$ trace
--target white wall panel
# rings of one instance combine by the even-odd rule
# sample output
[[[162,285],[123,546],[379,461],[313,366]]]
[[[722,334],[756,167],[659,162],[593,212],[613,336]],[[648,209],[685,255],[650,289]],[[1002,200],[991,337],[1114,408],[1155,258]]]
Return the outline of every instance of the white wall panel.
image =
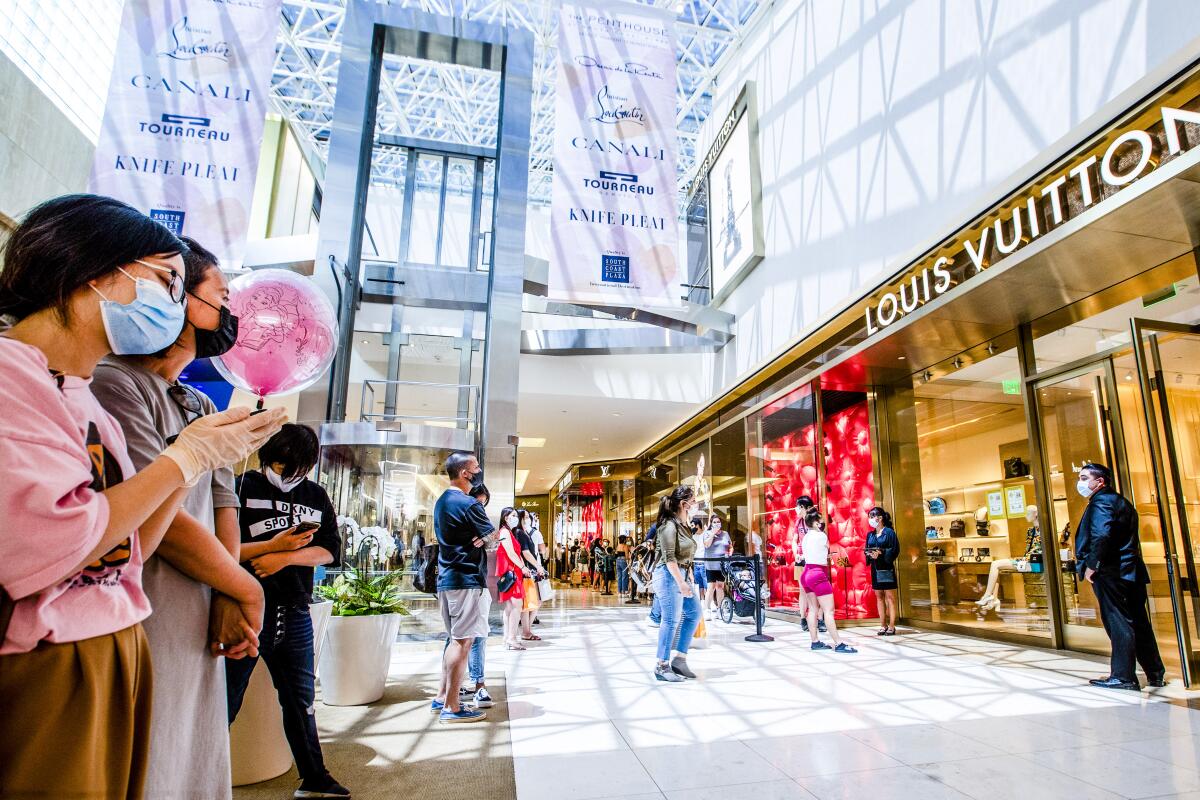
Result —
[[[735,340],[721,352],[711,391],[717,394],[874,285],[908,253],[933,244],[1002,195],[1008,178],[1060,155],[1061,140],[1125,91],[1152,91],[1151,75],[1184,58],[1200,57],[1200,3],[1187,0],[1119,0],[1036,2],[1029,0],[916,0],[875,3],[836,3],[819,0],[780,0],[725,69],[704,140],[708,142],[746,80],[757,81],[766,258],[722,306],[738,316]]]

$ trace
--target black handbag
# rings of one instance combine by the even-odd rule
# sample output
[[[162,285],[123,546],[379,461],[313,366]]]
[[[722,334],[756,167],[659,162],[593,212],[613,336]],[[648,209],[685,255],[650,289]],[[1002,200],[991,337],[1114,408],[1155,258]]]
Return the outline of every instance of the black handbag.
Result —
[[[516,574],[511,570],[509,570],[500,576],[497,582],[497,590],[502,593],[507,591],[512,588],[516,581]]]
[[[1029,476],[1031,471],[1029,466],[1021,457],[1012,457],[1004,460],[1003,464],[1004,470],[1004,478],[1009,479]]]

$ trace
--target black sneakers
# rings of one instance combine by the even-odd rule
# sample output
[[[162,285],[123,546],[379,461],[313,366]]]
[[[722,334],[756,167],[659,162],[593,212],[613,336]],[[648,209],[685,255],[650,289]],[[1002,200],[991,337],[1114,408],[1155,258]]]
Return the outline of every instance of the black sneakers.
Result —
[[[351,792],[342,786],[327,773],[321,778],[302,781],[300,788],[295,791],[293,797],[297,800],[307,800],[313,798],[351,798]]]

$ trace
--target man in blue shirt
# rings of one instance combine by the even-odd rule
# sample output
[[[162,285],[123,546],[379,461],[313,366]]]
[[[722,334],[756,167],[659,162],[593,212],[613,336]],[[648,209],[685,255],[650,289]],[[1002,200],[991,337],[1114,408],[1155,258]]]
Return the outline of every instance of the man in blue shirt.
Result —
[[[491,600],[484,577],[484,544],[496,533],[482,505],[467,493],[483,481],[483,471],[474,454],[458,452],[447,457],[445,470],[451,484],[434,506],[434,529],[438,544],[438,571],[437,592],[439,607],[449,640],[443,659],[442,677],[438,695],[431,705],[431,711],[439,713],[441,723],[476,722],[485,718],[485,712],[461,706],[459,693],[474,638],[488,636],[488,611]]]

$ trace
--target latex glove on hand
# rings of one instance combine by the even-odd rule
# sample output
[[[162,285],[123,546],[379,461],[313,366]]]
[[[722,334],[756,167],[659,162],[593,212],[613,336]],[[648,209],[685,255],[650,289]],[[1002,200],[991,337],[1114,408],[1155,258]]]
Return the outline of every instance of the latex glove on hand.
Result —
[[[162,452],[177,464],[183,475],[185,486],[194,486],[204,474],[212,470],[239,462],[258,449],[277,432],[287,419],[285,409],[272,409],[255,415],[245,408],[234,408],[226,411],[201,417],[184,428],[173,443]]]

